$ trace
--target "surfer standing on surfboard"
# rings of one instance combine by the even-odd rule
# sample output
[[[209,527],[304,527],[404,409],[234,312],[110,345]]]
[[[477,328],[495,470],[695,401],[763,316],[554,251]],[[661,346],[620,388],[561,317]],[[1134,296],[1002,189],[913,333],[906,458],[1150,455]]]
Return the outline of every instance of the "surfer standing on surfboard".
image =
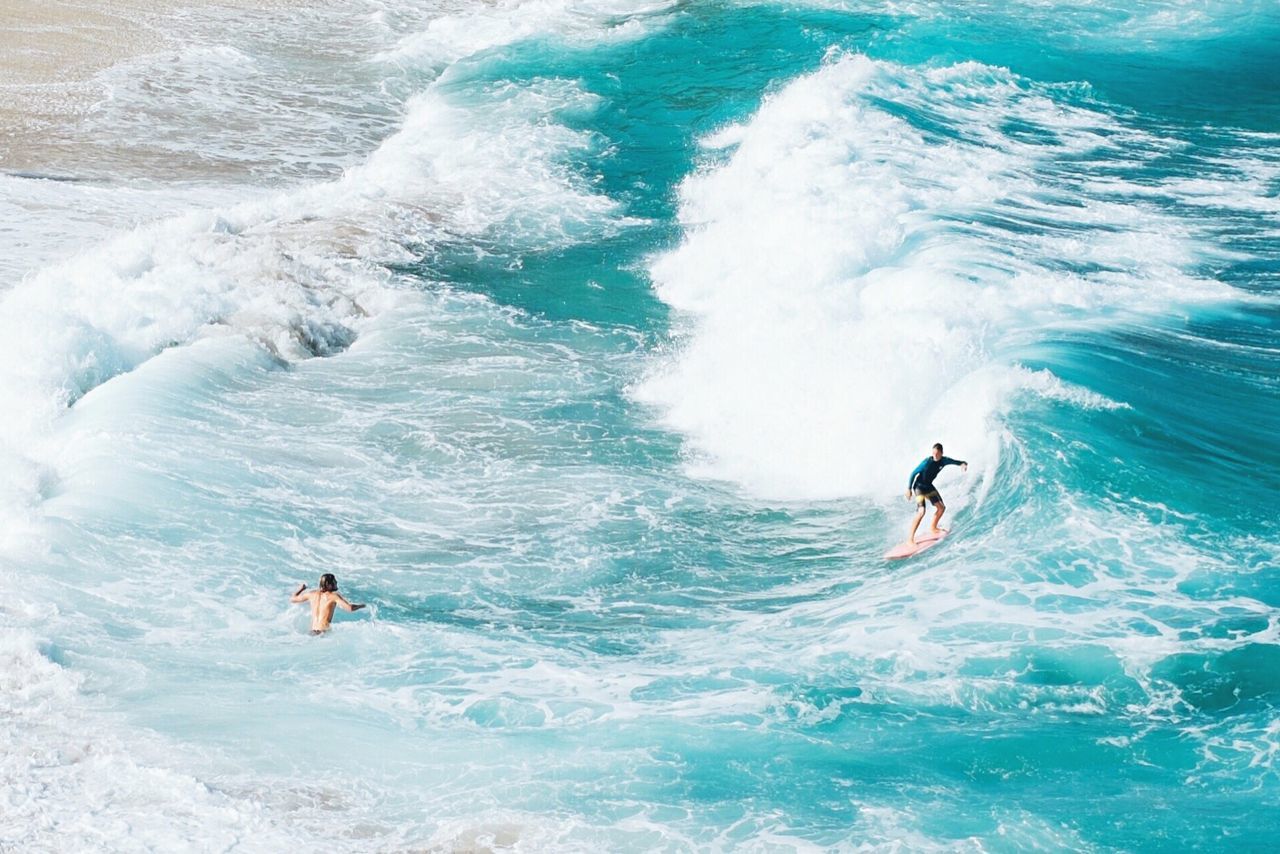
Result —
[[[911,526],[908,543],[915,545],[915,535],[926,510],[926,501],[930,501],[936,510],[931,526],[931,533],[937,536],[940,532],[938,526],[946,508],[942,498],[932,483],[941,470],[948,465],[959,465],[967,472],[967,462],[943,456],[943,446],[939,443],[934,443],[931,456],[925,458],[911,473],[906,494],[908,500],[914,499],[919,506]]]

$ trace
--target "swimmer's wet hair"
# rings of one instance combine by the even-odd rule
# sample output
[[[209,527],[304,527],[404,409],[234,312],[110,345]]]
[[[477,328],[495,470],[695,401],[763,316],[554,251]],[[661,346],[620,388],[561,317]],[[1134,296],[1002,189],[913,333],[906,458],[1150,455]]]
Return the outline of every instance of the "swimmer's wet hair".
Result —
[[[334,592],[338,590],[338,586],[335,575],[331,573],[325,573],[320,578],[318,587],[321,592]]]

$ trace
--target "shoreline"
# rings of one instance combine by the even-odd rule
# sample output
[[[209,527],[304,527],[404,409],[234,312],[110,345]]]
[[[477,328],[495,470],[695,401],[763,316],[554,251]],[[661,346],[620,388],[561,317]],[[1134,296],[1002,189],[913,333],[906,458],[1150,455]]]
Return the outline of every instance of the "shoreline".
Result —
[[[182,4],[168,0],[43,0],[0,0],[0,75],[0,171],[46,173],[48,162],[63,160],[74,143],[75,123],[104,97],[104,90],[94,79],[101,72],[126,60],[165,49],[173,42],[160,28]]]
[[[202,10],[240,10],[270,13],[300,5],[299,0],[225,0],[217,3],[201,0],[0,0],[0,174],[22,174],[46,177],[75,177],[82,162],[95,159],[93,142],[78,135],[80,121],[108,96],[101,74],[123,63],[178,48]]]

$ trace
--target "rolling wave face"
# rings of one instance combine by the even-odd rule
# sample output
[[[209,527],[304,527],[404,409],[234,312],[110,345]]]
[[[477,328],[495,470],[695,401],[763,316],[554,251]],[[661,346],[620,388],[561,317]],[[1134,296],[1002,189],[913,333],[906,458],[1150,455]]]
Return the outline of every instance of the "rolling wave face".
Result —
[[[591,100],[568,84],[553,83],[520,91],[497,86],[462,108],[434,89],[413,100],[403,128],[362,164],[335,182],[268,196],[220,210],[189,214],[144,226],[35,274],[2,295],[0,394],[16,415],[0,427],[0,446],[11,470],[28,472],[11,485],[10,514],[54,488],[58,449],[45,447],[49,428],[60,412],[109,379],[130,371],[163,350],[204,338],[231,335],[252,341],[283,362],[338,352],[350,344],[364,319],[398,302],[385,265],[409,259],[434,245],[460,239],[569,244],[608,226],[615,205],[560,165],[563,158],[594,146],[591,137],[543,119],[560,111],[589,109]]]
[[[657,261],[652,272],[659,295],[690,318],[687,344],[637,390],[641,399],[664,406],[666,423],[689,435],[702,472],[744,484],[761,495],[787,498],[892,493],[905,459],[917,457],[939,436],[991,470],[998,460],[999,414],[1007,397],[1029,374],[1011,371],[1022,349],[1054,327],[1102,325],[1138,315],[1161,315],[1183,304],[1227,299],[1232,289],[1195,275],[1195,264],[1215,249],[1197,243],[1186,227],[1133,196],[1081,194],[1081,183],[1122,153],[1157,146],[1098,112],[1064,106],[1005,72],[971,64],[920,73],[860,57],[842,58],[773,96],[749,125],[724,130],[707,141],[709,148],[730,148],[724,159],[681,185],[681,215],[688,233],[682,246]]]
[[[728,630],[728,645],[763,670],[797,668],[828,689],[795,700],[810,726],[847,724],[870,707],[961,710],[979,730],[1022,715],[1097,719],[1098,754],[1189,726],[1205,751],[1243,737],[1215,760],[1191,763],[1197,780],[1264,779],[1253,767],[1272,751],[1273,729],[1258,712],[1278,638],[1269,607],[1233,581],[1239,571],[1255,576],[1276,553],[1253,532],[1217,528],[1214,512],[1181,516],[1162,500],[1177,476],[1129,477],[1141,452],[1111,439],[1135,430],[1179,430],[1178,417],[1152,428],[1153,391],[1073,368],[1080,358],[1061,344],[1095,348],[1144,328],[1153,339],[1174,337],[1185,316],[1256,304],[1247,282],[1228,284],[1209,275],[1239,257],[1221,223],[1248,219],[1270,202],[1251,176],[1260,150],[1246,146],[1245,168],[1213,171],[1213,191],[1143,164],[1187,147],[1181,140],[1134,129],[1068,90],[1033,86],[1005,71],[975,64],[924,70],[843,55],[770,97],[752,120],[706,138],[709,164],[680,186],[684,241],[651,267],[657,293],[678,311],[680,337],[633,392],[687,437],[692,475],[731,482],[770,502],[855,495],[874,504],[901,491],[905,474],[935,439],[977,465],[977,478],[940,480],[954,520],[967,534],[925,567],[889,572],[864,564],[847,594],[830,588],[770,613],[747,612]],[[725,639],[679,634],[690,670],[705,672]],[[1249,698],[1222,720],[1223,686],[1238,681]],[[1210,193],[1219,209],[1206,217],[1198,202]],[[1145,358],[1137,344],[1123,347],[1129,359]],[[848,696],[837,689],[852,677],[859,688]],[[1055,376],[1055,364],[1086,385]]]

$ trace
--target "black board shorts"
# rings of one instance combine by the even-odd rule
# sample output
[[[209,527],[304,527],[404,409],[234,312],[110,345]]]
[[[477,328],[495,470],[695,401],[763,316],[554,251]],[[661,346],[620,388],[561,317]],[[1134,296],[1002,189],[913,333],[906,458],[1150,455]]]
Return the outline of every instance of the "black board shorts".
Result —
[[[932,487],[923,489],[918,487],[914,489],[915,499],[918,507],[922,509],[927,501],[931,502],[935,507],[944,504],[943,500],[939,492]]]

